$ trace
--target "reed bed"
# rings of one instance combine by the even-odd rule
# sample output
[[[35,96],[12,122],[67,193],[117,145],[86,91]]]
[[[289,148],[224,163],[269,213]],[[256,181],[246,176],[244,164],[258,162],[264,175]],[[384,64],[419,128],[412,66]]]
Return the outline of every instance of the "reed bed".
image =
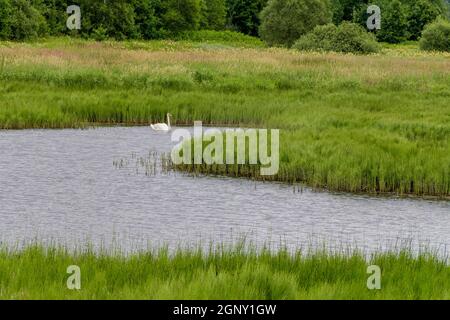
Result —
[[[417,54],[409,48],[390,47],[381,54],[368,56],[304,53],[285,49],[222,47],[203,47],[196,45],[151,43],[97,43],[89,41],[56,39],[30,44],[0,43],[0,129],[83,127],[94,124],[146,124],[163,120],[167,112],[172,113],[176,125],[191,125],[195,119],[209,125],[273,128],[280,129],[280,172],[270,179],[289,182],[304,182],[314,187],[340,191],[423,195],[449,198],[450,191],[450,56],[446,54]],[[195,170],[217,174],[236,173],[235,168],[201,166]],[[238,169],[238,175],[252,176],[256,169],[243,167]]]
[[[349,254],[299,251],[293,252],[282,250],[275,252],[268,249],[257,250],[244,245],[212,247],[209,251],[198,249],[179,249],[171,254],[167,249],[151,250],[127,255],[111,252],[95,252],[89,249],[70,251],[61,247],[43,247],[39,245],[32,245],[20,250],[0,248],[0,299],[450,299],[450,268],[445,261],[427,253],[413,254],[407,250],[375,254],[368,259],[362,253],[354,252]],[[367,267],[374,264],[381,268],[381,290],[371,290],[367,289]],[[72,264],[81,268],[81,290],[68,290],[66,284],[69,275],[66,271]]]

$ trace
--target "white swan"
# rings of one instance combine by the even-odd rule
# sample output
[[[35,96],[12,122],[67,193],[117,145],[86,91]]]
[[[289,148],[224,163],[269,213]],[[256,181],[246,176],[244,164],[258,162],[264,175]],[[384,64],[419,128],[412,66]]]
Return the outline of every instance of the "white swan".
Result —
[[[170,120],[171,114],[168,113],[167,116],[167,124],[163,123],[151,124],[151,128],[156,131],[170,131],[171,127]]]

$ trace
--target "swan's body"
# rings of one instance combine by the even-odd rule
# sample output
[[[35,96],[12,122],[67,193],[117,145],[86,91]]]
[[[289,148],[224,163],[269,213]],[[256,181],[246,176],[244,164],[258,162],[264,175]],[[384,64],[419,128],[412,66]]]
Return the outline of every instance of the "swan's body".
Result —
[[[156,131],[169,131],[170,129],[170,128],[167,124],[163,123],[158,123],[156,124],[151,124],[151,128]]]
[[[164,123],[151,124],[151,128],[156,131],[170,131],[171,127],[170,122],[170,114],[167,114],[167,123],[168,124]]]

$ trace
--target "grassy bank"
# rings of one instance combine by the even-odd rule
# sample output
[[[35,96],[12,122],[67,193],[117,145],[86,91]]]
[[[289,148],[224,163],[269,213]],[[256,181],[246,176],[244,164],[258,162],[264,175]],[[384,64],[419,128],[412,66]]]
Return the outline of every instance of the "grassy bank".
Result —
[[[101,124],[108,123],[144,124],[163,120],[166,113],[171,112],[178,125],[191,124],[195,120],[201,120],[206,124],[249,126],[281,129],[280,174],[274,178],[283,181],[303,181],[314,187],[353,192],[412,194],[449,197],[450,190],[450,54],[423,54],[412,46],[386,48],[382,54],[371,56],[302,53],[290,50],[263,48],[255,44],[250,45],[161,41],[151,42],[113,42],[99,43],[76,40],[53,39],[42,42],[24,44],[0,42],[0,129],[81,127],[91,123]]]
[[[220,249],[206,253],[197,250],[181,250],[170,256],[166,250],[136,254],[128,256],[109,254],[95,254],[89,250],[75,254],[62,249],[44,249],[39,246],[33,246],[21,251],[0,249],[0,299],[450,299],[450,267],[432,255],[423,254],[415,257],[408,252],[378,254],[367,261],[358,253],[347,255],[319,253],[311,254],[259,251],[236,247],[232,249]],[[381,268],[381,290],[367,290],[367,267],[374,264]],[[69,276],[66,272],[69,265],[78,265],[81,271],[81,291],[67,289],[66,283]]]

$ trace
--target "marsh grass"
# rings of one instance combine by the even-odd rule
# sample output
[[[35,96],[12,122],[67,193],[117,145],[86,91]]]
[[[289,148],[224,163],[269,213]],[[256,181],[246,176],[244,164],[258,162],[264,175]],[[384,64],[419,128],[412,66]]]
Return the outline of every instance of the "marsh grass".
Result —
[[[131,157],[120,158],[113,160],[113,166],[117,169],[126,169],[131,170],[137,174],[143,173],[147,176],[163,175],[167,175],[173,173],[175,168],[170,158],[170,154],[164,153],[160,153],[154,150],[150,150],[147,155],[143,156],[138,155],[132,152]]]
[[[126,255],[105,251],[99,252],[89,249],[70,251],[62,247],[45,248],[39,245],[32,245],[20,250],[13,250],[3,246],[0,250],[0,299],[6,299],[450,299],[450,268],[444,261],[429,253],[413,254],[406,249],[396,252],[379,253],[368,258],[359,252],[347,253],[331,253],[324,251],[302,251],[290,252],[286,250],[272,251],[268,249],[256,249],[243,244],[234,246],[217,246],[205,251],[201,249],[180,249],[172,253],[165,248]],[[373,264],[379,265],[382,271],[382,290],[368,290],[366,285],[368,276],[366,267]],[[69,265],[78,265],[81,270],[81,291],[69,291],[66,286],[68,275],[66,271]]]
[[[89,41],[59,39],[29,44],[0,42],[0,129],[83,127],[90,124],[147,124],[163,120],[167,112],[173,113],[175,125],[192,125],[193,121],[200,120],[206,125],[272,128],[280,129],[280,173],[270,179],[292,182],[304,182],[313,187],[339,191],[425,195],[449,197],[450,190],[450,55],[416,53],[411,44],[403,47],[388,47],[382,54],[367,56],[333,54],[301,53],[285,49],[228,47],[224,48],[199,48],[177,43],[144,42],[136,44],[115,42],[97,43]],[[200,167],[206,172],[219,174],[237,171],[228,167]],[[252,171],[244,166],[237,173],[242,174]]]

